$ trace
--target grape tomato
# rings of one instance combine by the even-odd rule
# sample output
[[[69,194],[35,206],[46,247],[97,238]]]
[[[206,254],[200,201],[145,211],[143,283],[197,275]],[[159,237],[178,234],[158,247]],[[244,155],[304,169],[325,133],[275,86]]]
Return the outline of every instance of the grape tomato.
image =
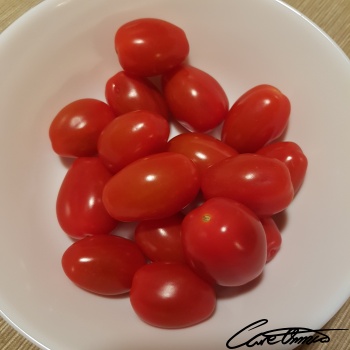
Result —
[[[227,198],[217,197],[208,200],[202,205],[186,215],[182,225],[182,237],[185,253],[190,264],[197,273],[207,280],[222,286],[239,286],[250,282],[262,273],[266,260],[266,240],[263,227],[258,217],[249,209],[242,204]]]
[[[167,148],[167,151],[180,153],[186,156],[194,162],[201,175],[208,168],[219,161],[232,156],[238,155],[238,152],[231,147],[210,135],[192,132],[193,133],[184,133],[176,136],[169,140]]]
[[[154,76],[162,74],[169,70],[174,68],[183,62],[187,57],[189,53],[189,44],[185,32],[177,26],[164,20],[153,18],[141,18],[123,24],[117,31],[115,37],[115,48],[119,59],[119,63],[126,72],[139,76],[146,77]]]
[[[102,200],[102,196],[103,190],[107,182],[111,179],[112,175],[103,164],[99,158],[95,157],[79,157],[73,163],[67,172],[60,187],[56,202],[56,214],[59,223],[64,232],[74,239],[80,239],[88,236],[108,234],[116,227],[118,222],[109,215],[104,206]]]
[[[294,196],[294,192],[289,171],[285,164],[279,160],[270,158],[255,154],[240,154],[240,155],[222,160],[206,170],[202,177],[201,188],[206,199],[220,196],[230,198],[240,202],[248,207],[260,216],[266,216],[273,215],[287,208]]]
[[[136,242],[146,256],[152,261],[179,262],[186,263],[186,259],[183,250],[181,238],[181,227],[183,216],[179,213],[164,219],[142,221],[136,226],[134,238]]]
[[[105,94],[107,102],[111,107],[117,116],[136,110],[145,110],[159,114],[167,119],[169,115],[168,107],[163,96],[157,87],[148,79],[142,77],[138,77],[127,73],[124,71],[120,71],[110,78],[107,82],[105,88]]]
[[[107,210],[116,220],[128,222],[156,219],[161,219],[175,214],[191,202],[197,196],[200,187],[198,171],[192,161],[185,156],[181,154],[170,152],[163,152],[139,159],[122,169],[111,178],[106,185],[103,192],[103,202]]]
[[[51,123],[49,130],[49,135],[53,150],[59,155],[65,157],[88,157],[97,155],[97,143],[99,136],[102,131],[115,117],[113,110],[105,103],[95,99],[87,98],[74,101],[67,105],[59,111]]]
[[[151,154],[165,151],[167,145],[167,141],[170,133],[170,127],[167,121],[161,115],[150,112],[146,110],[137,110],[122,115],[114,119],[110,124],[105,127],[100,136],[98,142],[98,154],[106,166],[111,172],[116,173],[127,165],[140,158],[147,156]]]
[[[213,287],[198,276],[185,264],[175,263],[157,262],[144,266],[136,272],[132,285],[130,293],[130,301],[133,308],[137,315],[145,322],[154,326],[164,328],[181,328],[191,326],[207,319],[213,314],[216,306],[216,296]]]
[[[241,153],[250,153],[255,152],[270,142],[281,136],[288,123],[291,110],[291,105],[289,99],[279,90],[274,86],[263,84],[254,87],[242,95],[233,105],[230,109],[225,119],[222,130],[221,137],[222,141],[228,144]]]
[[[126,293],[130,291],[132,280],[136,271],[146,264],[146,260],[138,246],[132,241],[125,238],[112,235],[87,237],[77,241],[67,248],[62,257],[62,266],[64,271],[69,279],[81,288],[97,294],[106,295],[117,295]]]
[[[209,74],[197,68],[187,65],[183,65],[163,75],[163,92],[170,111],[175,119],[183,126],[190,131],[203,132],[209,132],[219,125],[224,119],[228,111],[228,99],[225,92],[217,80]]]
[[[281,141],[267,145],[256,152],[258,154],[269,157],[277,159],[283,162],[287,167],[290,173],[295,194],[298,192],[304,180],[306,173],[308,165],[308,160],[299,145],[294,142]]]

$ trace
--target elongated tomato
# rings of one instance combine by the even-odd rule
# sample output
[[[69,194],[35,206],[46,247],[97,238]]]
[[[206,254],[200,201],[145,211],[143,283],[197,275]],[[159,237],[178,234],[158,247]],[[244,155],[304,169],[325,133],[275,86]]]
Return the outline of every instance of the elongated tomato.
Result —
[[[178,135],[169,140],[167,150],[169,151],[183,154],[192,160],[196,165],[201,175],[207,168],[208,168],[214,164],[226,158],[238,155],[238,152],[231,147],[210,135],[192,132]]]
[[[179,123],[190,131],[203,132],[207,132],[212,130],[220,124],[225,118],[228,112],[229,102],[226,94],[219,82],[212,76],[206,72],[192,66],[184,65],[163,75],[162,83],[165,99],[173,116]]]
[[[133,277],[137,270],[146,264],[146,259],[135,242],[125,238],[112,235],[105,235],[101,236],[87,237],[72,244],[64,253],[62,257],[62,267],[68,278],[81,288],[97,294],[106,295],[117,295],[129,292],[132,284]]]
[[[126,222],[165,218],[178,212],[192,201],[197,196],[200,186],[198,171],[193,162],[184,155],[171,152],[163,152],[139,159],[130,164],[114,175],[106,185],[103,192],[103,202],[107,210],[111,216],[118,220]]]
[[[254,154],[240,154],[240,155],[225,159],[207,169],[202,178],[202,190],[205,198],[222,197],[230,198],[242,203],[255,212],[258,216],[266,216],[273,215],[287,208],[294,196],[294,192],[290,174],[286,165],[279,160]]]
[[[76,159],[67,173],[61,185],[56,202],[56,210],[58,221],[62,229],[71,237],[75,239],[80,239],[86,236],[91,236],[105,234],[109,233],[117,226],[117,222],[108,214],[102,202],[102,193],[105,185],[112,175],[105,167],[100,159],[96,157],[82,157]]]

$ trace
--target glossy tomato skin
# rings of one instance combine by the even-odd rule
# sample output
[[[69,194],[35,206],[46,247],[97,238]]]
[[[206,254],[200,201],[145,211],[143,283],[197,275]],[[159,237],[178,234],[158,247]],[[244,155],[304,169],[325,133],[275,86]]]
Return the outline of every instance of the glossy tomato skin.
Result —
[[[117,220],[128,222],[165,218],[175,214],[187,205],[195,198],[199,191],[200,184],[198,171],[193,162],[183,155],[171,152],[164,152],[142,158],[128,165],[113,176],[106,185],[103,192],[103,202],[109,214]]]
[[[182,237],[184,249],[189,263],[198,274],[208,280],[222,286],[239,286],[250,282],[262,273],[266,260],[266,240],[263,227],[258,217],[249,209],[240,203],[227,198],[217,197],[208,200],[202,205],[186,215],[182,225]]]
[[[217,80],[207,73],[197,68],[188,65],[184,65],[171,71],[163,76],[163,92],[165,99],[174,118],[182,125],[189,130],[202,133],[210,131],[219,125],[223,121],[227,114],[228,110],[228,99],[225,92]]]
[[[186,259],[183,250],[181,238],[181,226],[183,218],[182,214],[179,213],[167,218],[156,220],[149,220],[140,222],[136,227],[134,237],[135,241],[146,256],[152,261],[179,262],[186,263]]]
[[[102,132],[98,141],[98,154],[106,166],[111,172],[115,173],[137,159],[147,156],[151,154],[165,151],[170,131],[170,127],[167,121],[160,115],[144,110],[139,110],[124,114],[114,119]]]
[[[181,263],[175,263],[155,262],[143,267],[136,272],[132,285],[130,293],[130,301],[133,308],[137,315],[145,322],[153,326],[164,328],[181,328],[191,326],[199,323],[209,318],[214,312],[216,305],[216,299],[215,292],[212,286],[199,277],[187,266]]]
[[[129,74],[124,71],[120,71],[110,78],[107,82],[105,88],[105,94],[107,102],[111,107],[117,116],[136,110],[147,110],[161,115],[167,119],[169,115],[169,112],[164,98],[161,93],[153,83],[146,78],[139,77]]]
[[[81,288],[94,293],[102,295],[117,295],[129,292],[135,272],[146,264],[146,260],[139,248],[134,242],[125,238],[112,235],[104,235],[102,236],[87,237],[72,244],[64,253],[62,257],[62,266],[64,271],[69,279]]]
[[[141,18],[126,23],[117,30],[115,37],[115,46],[120,64],[125,71],[138,76],[147,77],[159,75],[181,64],[187,58],[189,51],[189,44],[185,32],[177,26],[173,24],[163,20],[152,18]]]
[[[280,142],[272,143],[260,149],[256,153],[261,155],[273,158],[278,159],[283,162],[287,167],[290,173],[293,186],[295,194],[298,192],[304,180],[306,173],[308,165],[308,160],[306,156],[303,152],[299,145],[294,142],[282,141]]]
[[[267,263],[273,259],[281,248],[282,240],[282,238],[281,233],[276,223],[272,217],[264,217],[260,219],[264,229],[267,243],[267,252],[266,263]]]
[[[192,132],[194,133],[184,133],[176,136],[169,140],[167,147],[167,151],[180,153],[191,159],[196,165],[201,175],[207,169],[214,164],[226,158],[238,155],[238,152],[231,147],[210,135]]]
[[[58,221],[61,227],[68,235],[74,239],[80,239],[86,236],[101,235],[110,233],[117,225],[117,221],[108,214],[102,202],[102,194],[105,184],[111,179],[112,175],[105,167],[99,158],[95,157],[80,157],[75,160],[69,169],[61,185],[56,202],[56,210]]]
[[[53,150],[59,155],[65,157],[82,157],[95,156],[97,153],[97,141],[101,132],[115,117],[113,110],[104,102],[94,99],[81,99],[70,103],[57,113],[50,126],[49,131],[49,135]]]
[[[209,168],[202,176],[201,188],[206,199],[220,196],[230,198],[238,201],[245,205],[255,212],[259,216],[271,216],[287,208],[293,199],[294,195],[293,187],[288,169],[284,163],[278,160],[254,154],[242,154],[223,160]]]
[[[291,108],[290,100],[279,90],[273,86],[265,84],[256,86],[245,93],[233,104],[228,113],[222,128],[221,140],[229,145],[241,153],[251,153],[255,152],[270,142],[281,136],[288,124]]]

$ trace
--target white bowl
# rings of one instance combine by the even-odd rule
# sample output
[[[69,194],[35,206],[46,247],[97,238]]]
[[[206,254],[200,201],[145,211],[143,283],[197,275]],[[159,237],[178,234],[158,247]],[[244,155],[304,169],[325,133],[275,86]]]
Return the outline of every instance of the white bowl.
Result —
[[[269,329],[294,326],[318,329],[330,319],[350,295],[350,268],[348,213],[350,206],[350,167],[348,163],[350,119],[350,64],[348,58],[323,32],[294,10],[277,0],[129,0],[46,0],[8,28],[0,37],[0,156],[1,164],[0,307],[2,316],[41,348],[55,350],[84,350],[179,349],[224,350],[227,339],[247,325],[264,317],[270,322],[257,330],[256,334]],[[309,168],[303,187],[288,210],[283,235],[283,247],[274,260],[267,265],[262,278],[252,286],[227,291],[220,296],[215,314],[211,319],[196,326],[180,330],[162,330],[143,324],[132,311],[128,297],[104,298],[80,290],[66,278],[60,266],[61,255],[71,242],[61,230],[55,217],[55,201],[58,189],[67,169],[49,147],[48,128],[55,113],[66,104],[78,98],[89,97],[104,99],[104,85],[107,79],[120,69],[112,42],[117,27],[129,20],[141,17],[156,17],[170,21],[185,29],[191,46],[190,63],[212,74],[223,86],[232,102],[247,89],[261,83],[269,83],[281,89],[292,101],[292,113],[286,139],[297,142],[308,156]],[[259,349],[271,349],[267,343]],[[297,344],[282,347],[293,349]]]

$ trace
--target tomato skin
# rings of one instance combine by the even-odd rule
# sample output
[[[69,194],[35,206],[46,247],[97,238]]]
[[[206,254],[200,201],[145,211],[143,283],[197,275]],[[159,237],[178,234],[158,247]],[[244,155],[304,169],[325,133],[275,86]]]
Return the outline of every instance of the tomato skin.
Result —
[[[196,165],[201,175],[207,168],[208,168],[219,161],[239,154],[231,147],[218,140],[210,135],[192,132],[194,133],[186,133],[177,135],[168,141],[167,151],[180,153],[191,159]]]
[[[189,267],[184,264],[178,263],[155,262],[147,265],[138,270],[135,275],[130,292],[130,301],[133,308],[137,315],[145,322],[156,327],[167,328],[181,328],[191,326],[199,323],[209,318],[214,312],[216,305],[216,299],[215,292],[212,286],[196,275]]]
[[[170,131],[170,127],[167,121],[161,116],[145,110],[139,110],[124,114],[114,119],[101,133],[98,143],[98,152],[100,157],[111,172],[115,173],[137,159],[147,156],[151,154],[165,151]]]
[[[227,198],[217,197],[208,200],[202,205],[186,215],[182,225],[182,237],[184,249],[190,265],[201,276],[222,286],[239,286],[247,283],[259,276],[262,272],[266,261],[266,240],[263,227],[258,217],[249,209],[240,203]]]
[[[99,158],[95,157],[80,157],[75,160],[69,169],[61,185],[56,202],[56,212],[58,221],[64,232],[74,239],[80,239],[86,236],[101,235],[110,233],[117,225],[117,221],[110,216],[105,209],[102,200],[102,192],[105,185],[112,175],[105,167]]]
[[[109,214],[117,220],[126,222],[159,219],[171,216],[178,212],[187,205],[195,198],[199,191],[200,183],[197,169],[193,162],[183,155],[171,152],[163,152],[139,159],[122,169],[111,178],[106,185],[103,192],[103,202]]]
[[[62,257],[62,266],[65,273],[69,279],[81,288],[94,293],[102,295],[117,295],[129,292],[135,272],[146,264],[146,260],[139,248],[134,242],[125,238],[112,235],[101,236],[87,237],[73,243],[64,253]]]
[[[294,193],[293,187],[288,169],[284,163],[278,160],[254,154],[241,154],[237,156],[228,158],[221,161],[211,167],[203,174],[201,186],[205,199],[216,197],[227,197],[238,201],[245,205],[255,212],[259,216],[271,216],[285,209],[290,204],[293,199]]]
[[[105,94],[107,102],[111,107],[117,116],[136,110],[147,110],[161,115],[167,119],[169,114],[168,108],[164,98],[160,92],[154,84],[146,78],[139,77],[129,74],[124,71],[120,71],[110,78],[107,82],[105,88]]]
[[[304,180],[306,173],[308,165],[308,160],[299,145],[294,142],[282,141],[267,145],[256,152],[257,154],[277,159],[283,162],[287,167],[290,173],[295,193],[298,192]]]
[[[186,259],[183,250],[181,238],[181,227],[183,216],[179,213],[164,219],[142,221],[136,226],[134,238],[136,242],[145,255],[152,261],[179,262],[186,263]]]
[[[189,51],[189,44],[185,32],[180,28],[173,24],[163,20],[152,18],[142,18],[125,23],[117,31],[115,37],[115,46],[119,61],[124,70],[134,75],[145,77],[160,75],[182,63],[188,55]]]
[[[65,157],[82,157],[95,156],[97,153],[97,141],[101,132],[115,117],[113,110],[104,102],[94,99],[81,99],[70,103],[57,113],[50,126],[49,131],[49,135],[53,150],[59,155]]]
[[[260,219],[264,229],[267,243],[267,254],[266,263],[267,263],[273,259],[281,248],[282,240],[281,232],[280,231],[277,225],[272,217],[264,217]]]
[[[289,100],[283,93],[273,86],[265,84],[256,86],[245,93],[236,101],[230,109],[224,122],[220,139],[241,153],[253,153],[264,146],[268,143],[282,135],[288,123],[291,109],[291,105]]]
[[[182,125],[190,131],[201,132],[206,132],[210,131],[219,125],[224,119],[228,111],[228,99],[225,92],[217,80],[207,73],[195,67],[185,65],[171,71],[163,76],[163,92],[165,99],[174,118]]]

